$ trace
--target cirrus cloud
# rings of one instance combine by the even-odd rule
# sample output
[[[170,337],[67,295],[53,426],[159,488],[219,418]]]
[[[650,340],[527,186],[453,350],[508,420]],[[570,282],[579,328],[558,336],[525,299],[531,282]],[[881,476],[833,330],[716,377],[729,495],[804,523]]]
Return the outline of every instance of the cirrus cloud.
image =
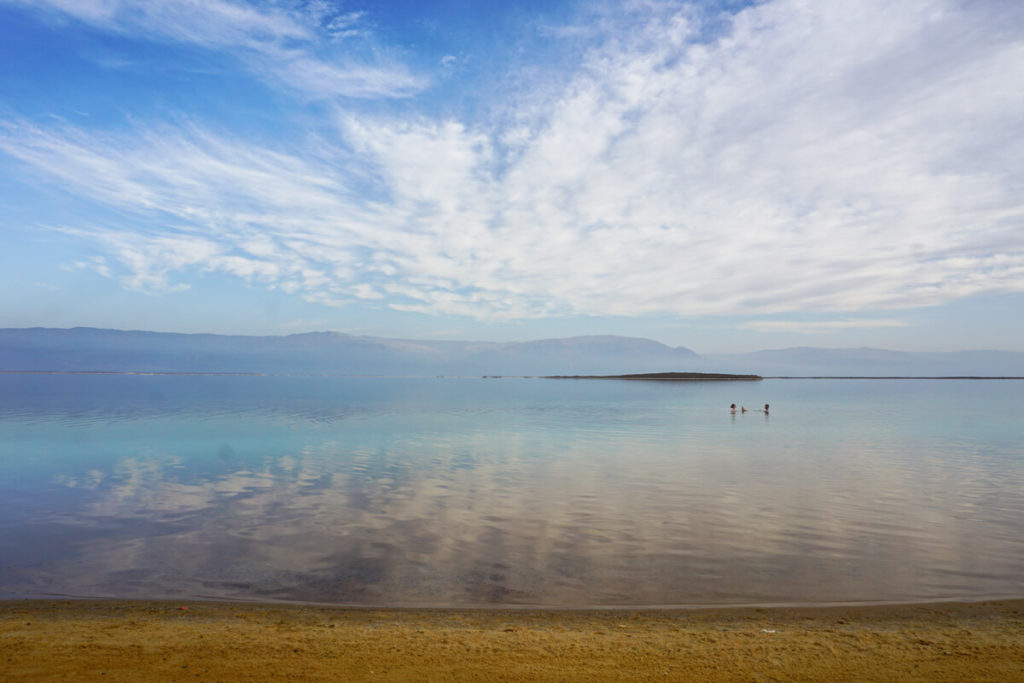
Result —
[[[126,285],[146,289],[168,288],[191,270],[217,270],[333,305],[368,300],[403,311],[509,320],[557,315],[678,315],[849,312],[933,305],[978,294],[1024,290],[1024,19],[1020,11],[997,3],[914,0],[901,3],[777,0],[754,5],[719,21],[713,33],[694,6],[660,7],[628,33],[577,32],[589,47],[564,87],[526,102],[491,103],[502,112],[492,119],[433,118],[417,113],[335,111],[336,139],[281,150],[194,125],[165,130],[155,125],[105,133],[12,119],[0,132],[0,150],[84,196],[135,213],[140,223],[74,231],[120,263]],[[307,29],[285,15],[277,23],[244,35],[268,35],[262,55],[291,50]],[[333,65],[311,61],[304,90],[311,91]],[[76,15],[102,26],[122,21],[95,8]],[[304,72],[303,57],[288,61],[291,77]],[[388,91],[418,88],[415,78]],[[337,91],[361,93],[357,82]],[[372,73],[358,83],[380,82]]]
[[[101,30],[140,40],[177,43],[223,52],[237,57],[255,74],[272,83],[317,98],[349,97],[354,98],[408,97],[425,88],[429,79],[414,74],[402,63],[380,57],[379,51],[371,58],[359,58],[350,53],[337,53],[327,47],[333,40],[368,34],[358,28],[362,12],[338,12],[320,1],[288,8],[287,4],[252,5],[228,0],[148,0],[142,3],[129,0],[0,0],[0,3],[29,6],[35,10],[75,19]]]

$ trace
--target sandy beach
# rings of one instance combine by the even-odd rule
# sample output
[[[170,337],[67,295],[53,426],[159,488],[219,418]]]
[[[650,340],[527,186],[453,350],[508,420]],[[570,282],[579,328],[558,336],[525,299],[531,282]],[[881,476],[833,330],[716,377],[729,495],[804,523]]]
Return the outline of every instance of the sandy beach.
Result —
[[[914,605],[804,608],[754,608],[679,610],[548,610],[372,609],[239,603],[50,600],[0,602],[0,657],[4,680],[316,680],[467,681],[724,680],[865,680],[992,681],[1024,679],[1024,600]]]

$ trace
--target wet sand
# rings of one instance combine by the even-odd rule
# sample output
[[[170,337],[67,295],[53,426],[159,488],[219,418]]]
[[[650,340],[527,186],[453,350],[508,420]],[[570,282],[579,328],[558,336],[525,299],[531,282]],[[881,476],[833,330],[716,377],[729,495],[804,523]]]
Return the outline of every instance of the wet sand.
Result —
[[[0,601],[0,678],[11,681],[44,680],[293,680],[492,681],[747,680],[751,681],[850,680],[1004,681],[1024,679],[1024,600],[899,606],[685,610],[580,610],[576,611],[421,609],[369,609],[240,603],[111,601]]]

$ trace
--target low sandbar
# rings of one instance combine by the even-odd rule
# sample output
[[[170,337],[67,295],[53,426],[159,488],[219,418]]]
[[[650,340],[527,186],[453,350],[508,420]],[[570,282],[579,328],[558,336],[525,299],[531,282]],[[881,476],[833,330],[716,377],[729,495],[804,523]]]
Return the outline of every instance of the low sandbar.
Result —
[[[763,377],[751,374],[702,373],[690,372],[663,372],[659,373],[646,373],[615,375],[566,375],[546,376],[545,379],[593,379],[616,380],[661,381],[761,381]]]

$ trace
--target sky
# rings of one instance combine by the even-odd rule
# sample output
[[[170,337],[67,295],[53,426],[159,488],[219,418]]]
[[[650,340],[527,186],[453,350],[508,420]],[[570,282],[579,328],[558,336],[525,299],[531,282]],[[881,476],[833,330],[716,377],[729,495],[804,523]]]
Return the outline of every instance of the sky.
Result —
[[[547,2],[256,0],[0,0],[0,327],[95,327],[237,334],[282,334],[327,330],[382,337],[508,341],[596,334],[646,337],[712,354],[794,346],[875,347],[903,350],[1024,349],[1024,3],[1001,0],[839,0]]]

